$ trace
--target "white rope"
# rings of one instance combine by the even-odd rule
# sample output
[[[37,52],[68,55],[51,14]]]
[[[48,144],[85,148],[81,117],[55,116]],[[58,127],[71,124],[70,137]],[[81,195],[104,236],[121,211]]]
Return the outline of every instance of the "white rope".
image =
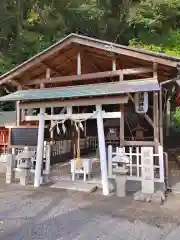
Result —
[[[69,116],[66,118],[62,120],[54,120],[49,116],[46,114],[42,114],[50,120],[54,122],[53,123],[50,129],[49,130],[50,132],[54,129],[55,125],[57,129],[57,133],[60,134],[60,130],[58,125],[61,124],[62,124],[62,129],[65,134],[66,130],[65,123],[67,120],[70,120],[74,122],[76,129],[77,132],[78,130],[78,126],[77,126],[78,124],[80,128],[83,132],[84,130],[84,128],[82,122],[84,122],[88,120],[89,119],[93,118],[98,112],[99,111],[94,112],[90,117],[83,119],[73,119],[73,118]]]

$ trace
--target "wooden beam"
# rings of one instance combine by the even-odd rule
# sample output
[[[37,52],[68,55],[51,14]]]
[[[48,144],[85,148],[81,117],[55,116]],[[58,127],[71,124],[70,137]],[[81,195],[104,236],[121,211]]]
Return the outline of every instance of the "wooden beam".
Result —
[[[105,105],[114,104],[127,103],[128,101],[128,97],[126,96],[112,96],[114,97],[98,98],[88,98],[72,100],[64,100],[52,101],[34,102],[20,103],[20,108],[22,109],[35,108],[39,108],[46,107],[44,108],[55,107],[74,106],[84,106],[84,105],[88,106],[92,105],[101,104]]]
[[[148,123],[154,128],[154,124],[151,118],[145,113],[146,114],[142,114]],[[128,94],[129,99],[135,104],[135,101],[131,94]]]
[[[87,80],[104,78],[111,77],[120,76],[118,75],[124,74],[122,75],[135,74],[145,72],[152,72],[152,70],[148,68],[140,68],[139,70],[136,68],[132,69],[126,69],[122,70],[110,71],[100,72],[75,75],[68,76],[56,77],[51,78],[50,82],[53,83],[69,82],[76,81]],[[48,82],[50,81],[45,78],[41,79],[35,79],[30,81],[25,85],[34,85],[40,83],[50,83]]]
[[[50,115],[44,114],[44,119],[47,120],[53,119],[54,120],[64,120],[68,118],[70,119],[77,120],[90,118],[91,119],[96,119],[97,117],[97,115],[92,113],[81,113],[77,114],[60,114]],[[103,119],[107,119],[111,118],[114,119],[122,117],[120,112],[108,112],[102,111],[102,115]],[[25,116],[25,120],[28,121],[38,121],[39,119],[39,115],[35,115],[37,116]]]
[[[124,146],[155,146],[155,142],[153,141],[124,141]]]

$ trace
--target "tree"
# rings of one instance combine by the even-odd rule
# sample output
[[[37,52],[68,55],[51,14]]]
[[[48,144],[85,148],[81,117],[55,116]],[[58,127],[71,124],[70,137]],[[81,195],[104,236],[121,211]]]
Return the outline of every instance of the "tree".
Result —
[[[130,13],[129,18],[129,23],[133,31],[134,38],[130,41],[130,45],[147,49],[152,51],[165,53],[169,55],[180,56],[180,0],[145,0],[147,1],[142,0],[136,9]]]

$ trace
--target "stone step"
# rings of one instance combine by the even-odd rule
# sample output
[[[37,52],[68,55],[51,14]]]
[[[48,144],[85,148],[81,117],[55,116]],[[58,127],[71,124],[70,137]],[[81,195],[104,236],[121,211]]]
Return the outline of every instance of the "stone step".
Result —
[[[62,189],[77,191],[80,191],[90,193],[96,190],[97,188],[97,184],[93,183],[89,183],[79,180],[74,181],[70,180],[60,180],[58,181],[54,184],[51,186],[51,188]]]

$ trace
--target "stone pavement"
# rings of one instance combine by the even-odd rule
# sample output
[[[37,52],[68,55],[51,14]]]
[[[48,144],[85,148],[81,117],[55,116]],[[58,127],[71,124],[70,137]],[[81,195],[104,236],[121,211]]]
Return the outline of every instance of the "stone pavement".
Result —
[[[32,187],[21,187],[17,185],[7,185],[0,183],[0,240],[87,240],[99,239],[106,240],[163,240],[180,239],[180,199],[170,198],[169,202],[163,206],[133,201],[131,197],[122,198],[112,197],[104,197],[98,192],[89,194],[80,192],[75,192],[53,189],[47,186],[36,189]]]

